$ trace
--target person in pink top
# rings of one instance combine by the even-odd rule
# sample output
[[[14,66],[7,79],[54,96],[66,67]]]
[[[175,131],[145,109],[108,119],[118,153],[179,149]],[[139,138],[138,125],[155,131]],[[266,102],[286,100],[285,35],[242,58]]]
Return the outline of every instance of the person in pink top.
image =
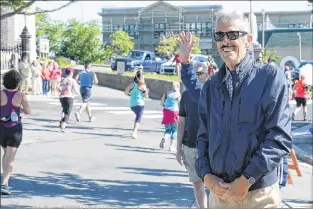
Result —
[[[51,88],[51,95],[53,96],[57,96],[58,94],[57,88],[58,84],[58,83],[60,80],[62,73],[59,67],[56,63],[52,63],[50,66],[50,72]]]
[[[22,141],[23,134],[23,130],[21,118],[20,114],[23,112],[26,114],[30,114],[30,108],[27,101],[26,95],[17,89],[22,85],[23,79],[19,72],[16,70],[11,70],[4,74],[3,79],[3,84],[4,88],[1,89],[0,96],[1,100],[0,101],[0,144],[3,150],[2,165],[3,173],[1,185],[1,195],[9,195],[10,191],[8,186],[10,177],[12,173],[14,165],[14,159],[17,151]]]

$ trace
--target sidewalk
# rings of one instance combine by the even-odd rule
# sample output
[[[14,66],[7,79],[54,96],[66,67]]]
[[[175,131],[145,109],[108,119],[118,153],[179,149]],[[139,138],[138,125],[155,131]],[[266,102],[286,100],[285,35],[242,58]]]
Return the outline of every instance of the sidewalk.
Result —
[[[305,125],[295,129],[292,131],[293,139],[293,147],[296,153],[298,159],[311,165],[313,165],[313,144],[313,137],[309,130],[311,127],[312,129],[312,123]]]

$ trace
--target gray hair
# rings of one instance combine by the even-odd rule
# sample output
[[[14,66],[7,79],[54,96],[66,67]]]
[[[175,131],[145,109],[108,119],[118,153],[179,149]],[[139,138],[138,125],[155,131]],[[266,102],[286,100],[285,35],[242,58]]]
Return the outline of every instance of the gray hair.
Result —
[[[224,9],[217,12],[216,17],[216,25],[221,24],[237,21],[243,26],[240,28],[246,32],[250,33],[250,24],[248,18],[241,12],[237,10],[230,10]]]
[[[197,72],[198,68],[202,67],[205,72],[209,71],[208,70],[208,65],[206,63],[202,62],[196,62],[195,65],[195,69]]]

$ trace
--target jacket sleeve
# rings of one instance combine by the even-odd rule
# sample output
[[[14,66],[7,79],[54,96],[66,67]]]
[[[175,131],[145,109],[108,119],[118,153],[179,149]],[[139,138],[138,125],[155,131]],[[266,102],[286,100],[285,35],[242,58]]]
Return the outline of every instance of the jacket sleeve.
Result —
[[[207,104],[208,101],[206,97],[209,84],[209,82],[206,82],[202,89],[199,101],[198,107],[199,119],[198,140],[197,142],[198,158],[196,161],[196,167],[197,175],[203,180],[205,175],[209,173],[212,173],[209,161],[208,148],[209,150],[208,127],[207,123],[208,113],[209,113],[207,109],[208,105]]]
[[[265,125],[266,133],[264,142],[260,144],[259,148],[251,159],[249,164],[244,171],[247,175],[255,178],[256,182],[260,177],[275,170],[281,161],[281,159],[289,153],[292,147],[291,126],[290,111],[288,97],[288,87],[286,78],[283,73],[282,70],[277,68],[268,70],[269,71],[267,79],[266,88],[261,103],[263,111],[265,115]]]
[[[181,75],[181,79],[190,96],[191,100],[196,103],[198,103],[200,96],[200,92],[203,86],[198,80],[197,75],[196,75],[194,66],[192,63],[188,64],[183,64],[182,62],[181,67],[182,65]]]

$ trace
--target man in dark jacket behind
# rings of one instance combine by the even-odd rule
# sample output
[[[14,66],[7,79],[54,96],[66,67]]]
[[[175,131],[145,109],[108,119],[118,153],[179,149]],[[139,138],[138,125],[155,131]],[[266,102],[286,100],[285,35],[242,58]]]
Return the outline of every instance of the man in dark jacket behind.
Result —
[[[249,22],[242,12],[222,10],[217,15],[216,30],[214,37],[220,55],[224,62],[218,73],[205,83],[203,87],[197,80],[193,66],[190,62],[190,55],[193,43],[191,34],[182,32],[180,36],[180,55],[182,59],[182,67],[181,78],[192,100],[196,102],[199,100],[199,124],[197,148],[199,157],[196,162],[196,166],[198,174],[210,190],[209,204],[211,208],[250,208],[279,207],[281,202],[281,196],[278,184],[277,168],[283,157],[289,153],[291,148],[291,121],[288,100],[288,87],[286,78],[281,69],[274,65],[265,65],[261,63],[257,63],[248,55],[247,50],[252,41],[252,36],[250,32]],[[201,94],[199,99],[200,90]]]

